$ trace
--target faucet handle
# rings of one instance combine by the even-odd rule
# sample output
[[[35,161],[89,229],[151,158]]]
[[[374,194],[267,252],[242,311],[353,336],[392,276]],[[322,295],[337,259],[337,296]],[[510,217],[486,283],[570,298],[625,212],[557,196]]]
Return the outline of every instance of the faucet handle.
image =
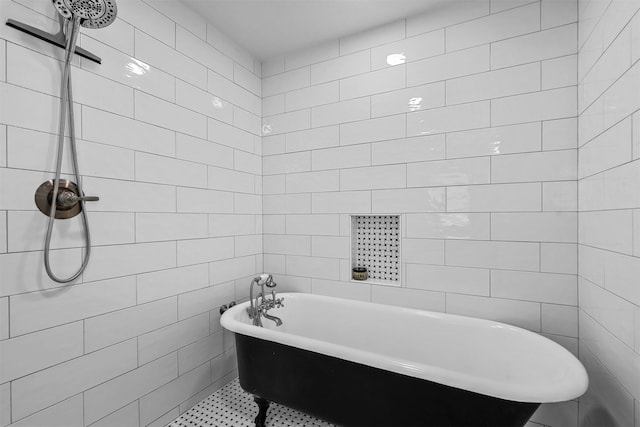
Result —
[[[281,303],[284,299],[284,297],[280,298],[276,298],[276,294],[275,290],[272,290],[271,295],[271,299],[269,303],[270,308],[277,308],[283,307],[285,306]]]

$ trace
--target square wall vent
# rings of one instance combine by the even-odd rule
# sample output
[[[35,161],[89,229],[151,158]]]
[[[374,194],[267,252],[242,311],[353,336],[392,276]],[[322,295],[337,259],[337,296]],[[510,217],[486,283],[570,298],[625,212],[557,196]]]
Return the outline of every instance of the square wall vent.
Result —
[[[351,263],[352,267],[366,267],[368,271],[368,281],[373,282],[399,286],[401,266],[400,259],[400,215],[357,215],[351,217],[352,230],[351,235]]]

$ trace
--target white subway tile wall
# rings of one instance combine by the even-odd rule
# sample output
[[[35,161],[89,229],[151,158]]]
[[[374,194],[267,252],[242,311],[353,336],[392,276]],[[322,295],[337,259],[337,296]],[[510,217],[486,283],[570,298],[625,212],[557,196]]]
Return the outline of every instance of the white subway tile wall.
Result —
[[[304,60],[287,62],[286,70],[281,57],[264,63],[269,75],[262,80],[272,96],[284,95],[283,111],[311,108],[310,123],[302,116],[288,126],[311,129],[286,132],[272,126],[290,118],[284,111],[264,118],[263,125],[278,134],[276,151],[264,151],[263,164],[271,183],[264,207],[265,221],[279,219],[277,228],[265,227],[265,239],[281,239],[290,234],[305,234],[312,237],[318,232],[312,225],[317,215],[377,212],[417,212],[404,217],[421,239],[444,237],[445,246],[455,262],[457,250],[452,239],[481,239],[499,246],[503,241],[531,242],[523,254],[503,252],[507,256],[525,260],[527,270],[542,271],[540,255],[542,245],[577,243],[577,215],[560,211],[576,211],[576,81],[567,77],[575,60],[576,4],[544,5],[533,0],[504,7],[497,1],[459,3],[439,13],[413,18],[340,40],[340,51],[333,42],[290,55]],[[575,272],[575,257],[561,250],[567,263],[544,260],[556,270]],[[418,212],[435,212],[440,215],[431,226],[418,225]],[[292,255],[289,243],[267,251],[286,256]],[[521,59],[513,60],[511,43],[518,41],[517,51],[527,50]],[[491,261],[492,265],[518,266],[518,262],[502,259]],[[273,102],[265,97],[263,109]],[[332,94],[339,83],[339,98]],[[477,215],[487,215],[479,225]],[[296,193],[295,199],[287,198],[286,193]],[[338,173],[316,174],[316,170]],[[509,57],[510,63],[498,62]]]
[[[578,210],[580,226],[578,230],[579,262],[578,276],[580,357],[590,376],[590,388],[579,404],[579,423],[586,426],[613,425],[640,425],[640,281],[640,243],[638,239],[640,198],[637,193],[640,180],[640,162],[637,148],[640,123],[637,119],[640,106],[640,81],[638,57],[640,26],[640,4],[636,1],[614,1],[607,8],[605,3],[579,0],[578,103]]]
[[[48,419],[60,425],[164,425],[235,376],[233,341],[220,328],[218,306],[247,297],[246,279],[262,269],[275,273],[280,288],[494,319],[535,330],[577,353],[591,374],[591,389],[580,402],[541,406],[530,425],[561,426],[640,425],[640,225],[640,63],[640,4],[634,0],[461,0],[419,15],[260,63],[225,35],[180,3],[157,0],[125,0],[112,27],[81,33],[80,44],[105,59],[101,66],[76,57],[74,71],[78,141],[85,189],[102,200],[89,206],[95,247],[89,270],[68,288],[50,281],[43,272],[41,243],[44,220],[33,205],[33,189],[52,176],[61,50],[4,26],[0,27],[0,275],[0,427],[37,425]],[[401,231],[401,287],[350,281],[350,214],[400,215]],[[52,261],[60,275],[71,273],[82,259],[78,222],[68,221],[55,236]],[[16,19],[49,31],[58,31],[54,8],[13,0],[0,2],[0,16]]]
[[[264,63],[270,74],[262,80],[273,89],[262,105],[274,113],[263,118],[263,127],[272,130],[264,140],[263,168],[270,181],[264,197],[265,268],[275,271],[283,286],[323,294],[490,318],[530,328],[576,350],[578,297],[577,266],[578,219],[577,210],[577,119],[576,56],[577,1],[509,1],[464,1],[339,41],[339,53],[332,42],[291,56],[306,59],[283,67],[281,57]],[[349,259],[336,239],[350,237],[350,215],[399,213],[403,232],[401,245],[402,281],[400,288],[351,282]],[[576,404],[540,412],[539,423],[561,426],[569,418],[577,425]],[[275,128],[289,117],[287,111],[311,111],[286,131]],[[317,245],[324,236],[332,236],[332,251],[320,250]]]
[[[65,287],[50,281],[43,272],[42,249],[46,220],[31,201],[38,183],[53,177],[61,59],[64,51],[3,25],[0,29],[0,296],[0,425],[129,426],[164,425],[236,375],[233,339],[220,330],[218,308],[223,304],[244,298],[248,279],[262,269],[261,64],[180,2],[129,0],[119,2],[119,16],[110,28],[81,31],[80,44],[104,59],[101,65],[75,57],[73,75],[80,169],[86,193],[100,196],[100,201],[87,206],[94,247],[89,267],[80,279]],[[53,271],[64,277],[80,265],[82,242],[78,220],[56,221],[52,258]],[[13,0],[0,2],[0,16],[26,22],[50,32],[57,32],[57,13],[50,2],[36,5]],[[67,158],[62,173],[72,172]],[[281,121],[285,132],[290,130],[287,120]]]

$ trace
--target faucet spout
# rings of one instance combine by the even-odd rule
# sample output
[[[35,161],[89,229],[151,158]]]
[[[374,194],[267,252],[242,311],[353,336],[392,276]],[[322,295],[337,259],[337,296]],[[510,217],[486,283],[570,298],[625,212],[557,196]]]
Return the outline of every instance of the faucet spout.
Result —
[[[283,323],[281,319],[278,317],[269,315],[266,312],[262,315],[266,318],[272,321],[274,321],[277,327],[281,326]]]

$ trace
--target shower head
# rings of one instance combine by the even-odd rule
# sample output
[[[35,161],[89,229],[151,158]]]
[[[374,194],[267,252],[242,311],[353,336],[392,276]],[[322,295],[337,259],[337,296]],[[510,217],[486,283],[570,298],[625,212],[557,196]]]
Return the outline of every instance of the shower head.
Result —
[[[114,21],[117,14],[117,8],[114,0],[52,0],[54,5],[60,14],[67,19],[71,19],[75,17],[80,18],[80,25],[84,27],[94,29],[106,27]]]

